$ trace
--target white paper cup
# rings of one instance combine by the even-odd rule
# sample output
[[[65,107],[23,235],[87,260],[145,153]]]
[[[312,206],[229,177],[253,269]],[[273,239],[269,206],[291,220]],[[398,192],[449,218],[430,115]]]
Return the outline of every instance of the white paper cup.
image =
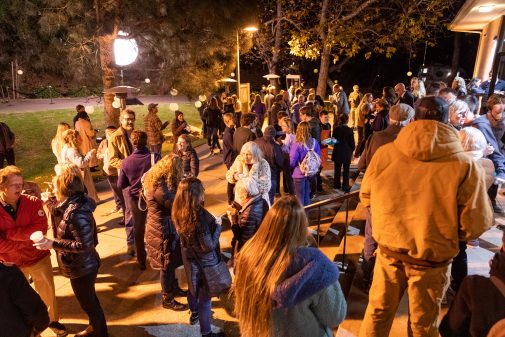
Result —
[[[30,235],[30,240],[34,242],[35,243],[40,243],[44,241],[45,239],[44,235],[43,234],[41,231],[36,231]]]

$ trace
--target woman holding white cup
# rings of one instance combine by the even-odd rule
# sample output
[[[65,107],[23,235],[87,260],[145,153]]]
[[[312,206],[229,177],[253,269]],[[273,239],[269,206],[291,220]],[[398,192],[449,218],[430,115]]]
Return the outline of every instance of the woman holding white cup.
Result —
[[[47,250],[52,248],[56,251],[58,264],[62,275],[69,278],[75,295],[82,308],[89,316],[89,326],[75,336],[84,336],[107,337],[108,335],[105,317],[96,294],[95,285],[100,259],[95,248],[97,243],[96,224],[92,213],[96,207],[95,202],[86,195],[83,181],[79,168],[72,164],[62,164],[60,174],[54,180],[54,185],[56,200],[47,200],[47,205],[54,219],[55,235],[54,241],[36,232],[32,234],[31,238],[36,248],[42,250]]]

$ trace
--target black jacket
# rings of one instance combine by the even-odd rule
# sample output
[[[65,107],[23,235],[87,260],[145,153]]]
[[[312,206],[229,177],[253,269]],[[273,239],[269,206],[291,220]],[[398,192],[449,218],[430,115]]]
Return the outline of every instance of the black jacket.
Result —
[[[197,177],[199,173],[199,159],[197,155],[195,150],[192,148],[187,150],[185,154],[178,150],[174,151],[174,153],[181,157],[182,161],[183,161],[183,170],[184,178],[189,177]]]
[[[222,115],[222,111],[219,109],[213,109],[209,106],[204,110],[203,114],[203,118],[206,122],[207,123],[207,127],[212,128],[219,128],[221,127],[222,119],[223,119]]]
[[[51,210],[54,217],[56,229],[56,237],[54,240],[53,247],[57,254],[57,259],[62,275],[71,279],[81,277],[97,270],[100,263],[100,259],[95,247],[98,243],[97,237],[95,220],[92,213],[96,207],[96,203],[84,193],[80,193],[70,197],[62,204]]]
[[[254,141],[256,139],[256,135],[248,128],[244,127],[240,127],[235,130],[235,132],[233,136],[233,148],[236,154],[240,154],[241,149],[244,144],[250,141]]]
[[[352,129],[345,125],[341,125],[333,129],[333,136],[338,142],[334,147],[331,159],[335,162],[343,163],[347,164],[351,162],[353,152],[355,148],[355,142],[353,133]]]
[[[223,161],[228,170],[229,169],[233,163],[237,155],[238,154],[234,151],[233,144],[233,140],[235,129],[226,127],[223,134]]]
[[[280,145],[271,138],[263,136],[263,137],[256,139],[255,142],[259,148],[262,152],[265,159],[269,164],[272,176],[278,172],[282,169],[284,163],[284,159],[282,149]]]
[[[202,279],[200,264],[204,267],[217,265],[220,261],[220,251],[219,238],[221,231],[221,226],[216,224],[215,217],[206,210],[201,208],[198,215],[199,222],[195,231],[189,236],[180,235],[181,239],[181,248],[182,258],[187,276],[189,289],[194,296],[199,284]]]
[[[313,117],[308,123],[310,128],[310,133],[312,137],[312,138],[316,139],[319,144],[321,144],[321,131],[320,120],[317,118]]]
[[[247,201],[239,212],[238,220],[238,224],[234,224],[232,229],[234,236],[234,242],[236,239],[236,252],[238,252],[243,246],[257,231],[269,209],[268,204],[260,194]]]
[[[31,336],[32,331],[42,332],[48,327],[49,322],[49,318],[46,306],[39,296],[28,283],[22,272],[15,266],[6,266],[0,262],[0,337],[26,337]]]
[[[179,238],[171,219],[172,204],[175,198],[175,192],[168,189],[165,181],[160,181],[155,188],[147,192],[147,205],[148,209],[147,213],[145,237],[147,254],[151,267],[157,270],[161,269],[166,270],[169,262],[173,259],[180,262],[180,247]]]

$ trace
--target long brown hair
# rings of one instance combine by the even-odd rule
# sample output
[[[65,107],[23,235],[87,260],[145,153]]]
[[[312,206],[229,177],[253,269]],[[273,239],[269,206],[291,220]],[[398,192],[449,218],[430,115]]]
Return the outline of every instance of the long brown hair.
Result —
[[[311,137],[310,132],[310,127],[308,123],[309,122],[302,122],[298,125],[295,136],[295,140],[299,143],[306,145],[309,141]]]
[[[176,191],[180,181],[183,175],[183,166],[182,159],[178,156],[174,154],[170,154],[165,156],[159,161],[148,171],[144,185],[148,190],[154,190],[161,179],[165,180],[167,186],[170,191]]]
[[[297,248],[306,244],[307,240],[307,227],[308,221],[303,208],[295,196],[287,196],[278,200],[268,212],[257,232],[245,245],[237,256],[235,267],[235,280],[231,290],[235,297],[235,311],[239,323],[241,335],[245,337],[268,337],[272,308],[272,294],[275,288],[285,277],[285,273]]]
[[[198,223],[198,212],[203,208],[204,194],[204,187],[199,179],[192,177],[182,180],[179,184],[172,208],[172,219],[175,225],[177,232],[181,235],[188,237],[195,233]]]

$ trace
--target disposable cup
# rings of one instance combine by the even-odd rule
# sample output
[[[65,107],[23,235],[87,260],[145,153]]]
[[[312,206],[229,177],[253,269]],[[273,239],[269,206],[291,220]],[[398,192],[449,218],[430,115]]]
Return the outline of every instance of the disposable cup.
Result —
[[[35,243],[40,243],[44,241],[45,239],[44,235],[43,234],[41,231],[36,231],[30,235],[30,240],[34,242]]]

